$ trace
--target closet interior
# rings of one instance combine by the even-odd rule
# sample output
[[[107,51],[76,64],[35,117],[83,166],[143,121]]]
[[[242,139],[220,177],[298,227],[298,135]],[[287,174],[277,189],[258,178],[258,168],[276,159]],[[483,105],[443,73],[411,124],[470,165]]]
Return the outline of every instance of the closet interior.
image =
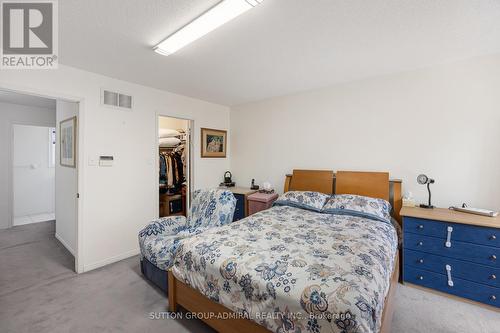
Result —
[[[172,216],[179,215],[186,216],[187,208],[186,209],[189,188],[188,184],[189,178],[189,145],[188,141],[189,135],[189,120],[160,116],[159,121],[159,217]]]

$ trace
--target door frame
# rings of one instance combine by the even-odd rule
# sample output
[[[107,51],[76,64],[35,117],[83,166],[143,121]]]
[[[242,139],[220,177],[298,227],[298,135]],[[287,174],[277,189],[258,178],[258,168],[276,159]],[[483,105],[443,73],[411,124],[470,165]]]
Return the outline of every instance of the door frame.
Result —
[[[85,98],[81,96],[75,96],[62,93],[40,89],[35,89],[0,83],[0,90],[21,94],[51,99],[60,100],[76,103],[78,103],[78,118],[76,130],[77,132],[77,165],[76,169],[77,175],[77,190],[78,196],[77,200],[76,225],[76,247],[74,250],[75,265],[74,270],[77,273],[84,273],[84,263],[83,256],[84,252],[83,245],[83,228],[84,186],[84,165],[85,147],[84,143],[85,131],[85,112],[82,111],[85,109]],[[8,227],[12,227],[13,223],[13,124],[28,125],[28,122],[11,122],[10,129],[10,142],[8,154],[8,170],[9,176],[8,185],[8,217],[9,215]]]
[[[188,141],[189,145],[188,146],[189,152],[188,156],[187,179],[187,184],[188,192],[186,196],[186,217],[189,211],[192,196],[194,179],[194,167],[193,160],[194,162],[193,154],[194,150],[193,137],[194,120],[180,116],[171,115],[166,113],[160,112],[156,112],[155,127],[155,166],[158,167],[159,163],[159,139],[158,135],[159,125],[159,118],[163,117],[171,118],[188,121]],[[154,186],[155,194],[155,198],[158,198],[158,173],[155,171]],[[153,217],[158,218],[159,216],[159,200],[155,200],[155,211]]]

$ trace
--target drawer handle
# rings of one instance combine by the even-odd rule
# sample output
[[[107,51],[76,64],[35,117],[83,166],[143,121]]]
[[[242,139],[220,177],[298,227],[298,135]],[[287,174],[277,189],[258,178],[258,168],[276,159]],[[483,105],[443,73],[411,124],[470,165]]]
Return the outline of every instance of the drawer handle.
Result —
[[[448,248],[452,247],[451,246],[451,234],[453,231],[453,227],[449,226],[447,228],[447,237],[445,245]]]
[[[445,267],[447,272],[448,282],[448,286],[453,287],[454,285],[451,275],[451,267],[450,265],[446,265]]]
[[[497,258],[496,255],[491,255],[490,258],[492,261],[496,261]]]
[[[496,235],[492,234],[494,235],[491,235],[489,239],[492,240],[496,240]]]
[[[424,259],[422,258],[418,260],[418,263],[423,264],[424,263]]]
[[[496,275],[494,274],[493,273],[490,277],[491,280],[496,280]]]
[[[491,295],[490,298],[492,301],[496,301],[496,296],[495,295]]]
[[[418,229],[424,229],[424,225],[420,224],[418,227]]]
[[[418,277],[419,280],[423,280],[425,278],[421,275],[419,276]]]

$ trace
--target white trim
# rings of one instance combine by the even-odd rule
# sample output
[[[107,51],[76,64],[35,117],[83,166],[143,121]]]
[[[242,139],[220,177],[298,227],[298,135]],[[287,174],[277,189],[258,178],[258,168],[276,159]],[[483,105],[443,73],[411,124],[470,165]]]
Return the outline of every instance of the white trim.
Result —
[[[55,234],[55,238],[70,252],[74,257],[75,255],[75,251],[68,245],[66,241],[64,241],[56,232]]]
[[[119,255],[115,256],[93,263],[86,265],[84,265],[84,272],[90,271],[110,264],[129,258],[138,255],[140,252],[139,247],[134,249],[126,252]]]
[[[56,146],[57,136],[56,134],[54,142],[53,140],[53,136],[56,132],[57,124],[53,127],[49,127],[48,130],[48,143],[49,141],[48,148],[48,167],[51,168],[55,169],[56,163],[56,157],[55,159],[56,153]]]

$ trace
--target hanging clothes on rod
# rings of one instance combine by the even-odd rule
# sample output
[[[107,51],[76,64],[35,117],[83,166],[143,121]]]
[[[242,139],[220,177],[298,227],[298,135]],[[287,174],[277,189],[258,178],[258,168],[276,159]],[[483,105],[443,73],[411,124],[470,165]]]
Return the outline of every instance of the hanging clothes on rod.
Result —
[[[186,155],[185,144],[184,142],[174,149],[174,152],[178,152],[179,153],[181,157],[182,169],[183,175],[186,175]]]
[[[184,174],[185,167],[182,158],[183,149],[179,150],[164,148],[160,153],[159,160],[159,164],[160,173],[159,177],[160,185],[160,191],[163,191],[163,193],[169,193],[174,194],[180,191],[182,185],[185,181],[185,172]]]

